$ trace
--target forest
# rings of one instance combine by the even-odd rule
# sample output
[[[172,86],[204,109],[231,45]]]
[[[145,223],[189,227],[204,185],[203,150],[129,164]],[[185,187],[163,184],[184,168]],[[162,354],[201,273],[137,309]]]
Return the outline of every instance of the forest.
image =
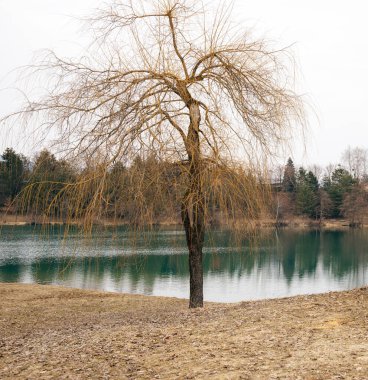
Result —
[[[92,218],[94,223],[109,220],[117,223],[137,225],[171,224],[180,223],[180,200],[184,191],[184,185],[181,171],[175,163],[162,162],[153,155],[145,158],[138,157],[130,163],[116,162],[108,172],[103,184],[103,206],[93,210],[93,204],[96,191],[93,187],[100,186],[100,181],[93,181],[93,174],[100,169],[89,162],[80,163],[59,159],[48,150],[42,150],[32,159],[16,152],[11,148],[6,148],[0,159],[0,209],[3,214],[18,215],[27,215],[33,221],[57,221],[66,223],[83,219],[88,212],[94,211]],[[206,181],[208,212],[207,222],[211,225],[226,225],[229,221],[237,217],[238,208],[254,207],[247,202],[247,192],[236,190],[252,187],[249,191],[254,191],[263,194],[262,199],[267,200],[265,210],[257,206],[253,209],[254,220],[263,219],[280,226],[286,225],[297,218],[303,218],[314,223],[322,223],[331,219],[343,219],[352,227],[359,227],[363,225],[368,206],[368,175],[367,170],[368,152],[365,148],[349,148],[342,155],[341,164],[329,165],[324,168],[316,165],[309,167],[297,167],[290,157],[284,165],[276,166],[268,172],[267,179],[259,175],[254,182],[254,174],[240,168],[234,168],[233,172],[222,176],[209,171]],[[77,192],[75,184],[80,184]],[[77,196],[84,199],[75,200]]]

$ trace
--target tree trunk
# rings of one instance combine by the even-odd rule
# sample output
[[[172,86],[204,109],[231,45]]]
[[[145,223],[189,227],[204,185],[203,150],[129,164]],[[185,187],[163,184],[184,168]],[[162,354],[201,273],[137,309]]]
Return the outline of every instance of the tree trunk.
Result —
[[[187,150],[189,161],[189,182],[187,191],[183,200],[181,214],[186,235],[186,239],[189,252],[190,290],[190,299],[189,308],[203,307],[203,268],[202,253],[205,229],[204,220],[204,202],[201,173],[202,169],[199,134],[200,114],[199,105],[194,101],[189,104],[190,118],[190,122],[187,139]]]
[[[190,308],[203,307],[203,269],[202,254],[204,231],[204,225],[202,222],[192,225],[189,214],[188,208],[184,206],[182,210],[182,216],[186,235],[186,239],[189,252],[189,261],[190,283],[190,297],[189,306]]]

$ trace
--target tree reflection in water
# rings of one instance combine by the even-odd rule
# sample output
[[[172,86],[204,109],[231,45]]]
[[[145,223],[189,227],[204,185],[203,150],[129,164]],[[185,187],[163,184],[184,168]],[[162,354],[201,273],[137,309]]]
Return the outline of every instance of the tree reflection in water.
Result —
[[[107,231],[94,242],[82,242],[77,233],[64,243],[60,238],[60,230],[51,230],[44,236],[32,227],[18,227],[14,229],[7,227],[2,229],[0,237],[0,282],[33,282],[47,284],[58,284],[75,287],[169,296],[188,297],[188,259],[183,233],[170,230],[154,231],[150,233],[150,238],[138,239],[132,244],[127,232],[124,228],[114,233]],[[368,233],[364,230],[334,231],[304,231],[282,230],[277,233],[262,237],[250,248],[245,241],[242,248],[236,248],[227,232],[213,232],[208,241],[204,261],[205,285],[205,299],[224,302],[284,296],[344,289],[366,285],[368,276]]]

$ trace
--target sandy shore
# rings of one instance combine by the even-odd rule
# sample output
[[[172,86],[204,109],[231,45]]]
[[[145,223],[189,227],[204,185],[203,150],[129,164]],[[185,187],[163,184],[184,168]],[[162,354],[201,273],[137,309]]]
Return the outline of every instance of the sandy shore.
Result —
[[[170,298],[151,297],[105,293],[38,285],[0,284],[0,379],[7,379],[368,379],[368,288],[344,292],[235,304],[207,304],[203,310],[188,310],[187,301]]]

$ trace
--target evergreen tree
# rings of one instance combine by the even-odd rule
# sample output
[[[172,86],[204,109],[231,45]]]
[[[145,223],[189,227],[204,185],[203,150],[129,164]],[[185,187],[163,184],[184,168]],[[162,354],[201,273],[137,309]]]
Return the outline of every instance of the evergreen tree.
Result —
[[[28,204],[37,212],[44,212],[46,206],[52,204],[57,213],[60,209],[60,205],[61,197],[59,197],[61,189],[65,186],[65,183],[70,182],[75,176],[74,170],[68,162],[64,160],[59,160],[51,153],[45,149],[39,153],[34,163],[33,170],[30,177],[28,189]],[[67,200],[63,199],[64,203]]]
[[[2,159],[0,165],[0,203],[3,204],[7,198],[8,199],[13,200],[16,196],[21,190],[23,186],[25,178],[26,165],[26,161],[25,157],[21,155],[16,153],[12,148],[7,148],[2,155]]]
[[[5,172],[6,168],[5,164],[6,162],[0,155],[0,207],[3,206],[6,199],[6,189]]]
[[[310,217],[317,217],[319,199],[318,195],[318,191],[319,187],[318,181],[314,174],[310,171],[307,173],[304,168],[300,167],[297,178],[296,195],[296,205],[297,211],[301,214],[307,215]]]
[[[296,187],[296,180],[295,169],[294,164],[291,158],[289,158],[285,167],[282,185],[283,191],[293,193],[295,193]]]
[[[331,211],[329,217],[338,217],[342,216],[341,209],[345,195],[351,191],[356,181],[348,171],[340,167],[334,170],[330,178],[325,176],[323,183],[323,188],[328,194],[331,200],[332,204]]]
[[[313,173],[312,171],[308,171],[306,178],[309,185],[312,190],[316,193],[318,192],[319,188],[319,183],[317,178]]]

